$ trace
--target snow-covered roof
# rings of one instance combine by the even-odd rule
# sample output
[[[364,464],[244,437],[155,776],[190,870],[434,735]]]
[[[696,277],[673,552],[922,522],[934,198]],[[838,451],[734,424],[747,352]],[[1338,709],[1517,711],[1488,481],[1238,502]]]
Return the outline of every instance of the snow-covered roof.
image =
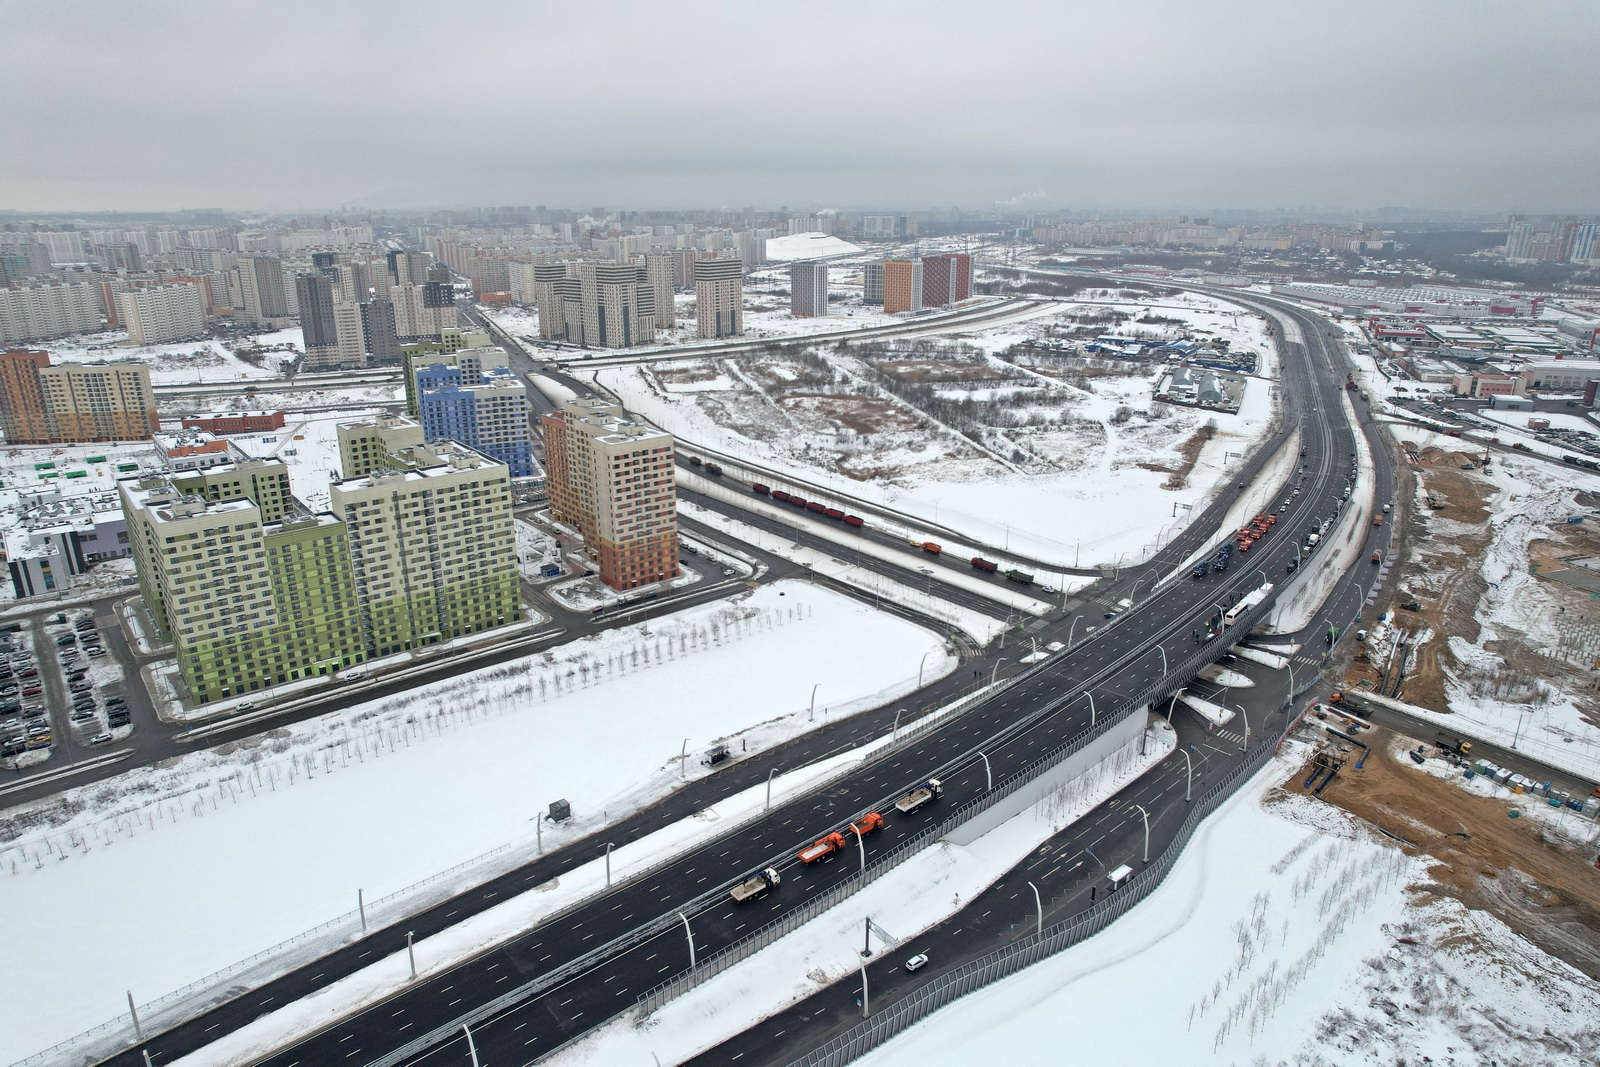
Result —
[[[779,262],[821,258],[862,252],[859,247],[830,235],[817,232],[810,232],[768,239],[766,244],[767,257],[770,261]]]

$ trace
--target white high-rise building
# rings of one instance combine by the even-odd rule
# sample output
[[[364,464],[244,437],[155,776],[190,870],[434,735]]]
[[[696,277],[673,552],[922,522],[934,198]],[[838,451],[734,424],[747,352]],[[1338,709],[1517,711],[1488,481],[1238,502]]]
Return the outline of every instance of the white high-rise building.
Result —
[[[117,296],[121,318],[133,342],[148,345],[169,343],[196,337],[206,331],[205,302],[198,287],[190,282],[140,288],[122,292]]]
[[[99,287],[85,282],[65,284],[0,288],[0,342],[47,340],[72,334],[97,331],[101,325]]]

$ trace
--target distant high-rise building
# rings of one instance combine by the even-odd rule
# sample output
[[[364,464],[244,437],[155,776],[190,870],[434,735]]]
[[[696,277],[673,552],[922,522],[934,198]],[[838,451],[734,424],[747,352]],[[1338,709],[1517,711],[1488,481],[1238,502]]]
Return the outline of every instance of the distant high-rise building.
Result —
[[[963,302],[971,297],[971,255],[957,253],[922,257],[923,275],[922,307],[944,307]]]
[[[882,261],[866,263],[863,269],[863,303],[867,305],[882,305],[884,301],[884,265]]]
[[[657,329],[670,329],[675,325],[674,282],[674,257],[669,254],[650,254],[645,257],[646,276],[653,289],[656,325]]]
[[[923,264],[920,258],[914,256],[908,260],[884,260],[883,306],[886,313],[897,314],[918,311],[923,305]]]
[[[903,235],[903,217],[892,215],[866,215],[861,218],[863,239],[874,240],[890,240]]]
[[[1591,221],[1576,223],[1571,233],[1570,250],[1570,259],[1575,262],[1590,262],[1600,257],[1600,223]]]
[[[0,288],[0,343],[52,339],[76,333],[93,332],[101,328],[101,300],[97,287],[86,281],[64,284],[28,285]]]
[[[587,555],[598,563],[599,577],[615,589],[629,589],[679,576],[673,436],[630,419],[620,407],[592,397],[564,401],[562,410],[542,417],[550,504],[556,517],[580,530]]]
[[[242,321],[268,329],[279,329],[290,325],[291,312],[285,286],[282,260],[275,256],[242,255],[236,260],[242,304]]]
[[[370,362],[387,365],[399,362],[401,357],[398,339],[394,306],[391,300],[384,298],[375,298],[360,305],[363,332]]]
[[[429,288],[430,284],[398,283],[390,287],[390,298],[394,311],[397,337],[404,340],[426,337],[439,338],[446,329],[453,329],[459,326],[457,311],[447,285]]]
[[[795,261],[790,265],[791,313],[798,317],[825,317],[828,313],[828,267],[824,261]]]
[[[422,284],[428,280],[428,271],[433,265],[433,258],[428,252],[410,251],[391,251],[387,254],[389,271],[393,284]]]
[[[149,345],[169,343],[200,336],[206,329],[205,305],[200,284],[186,283],[143,287],[122,292],[117,297],[121,319],[133,343]]]
[[[160,427],[148,368],[137,362],[81,363],[51,366],[46,352],[13,349],[0,354],[0,432],[9,444],[92,443],[150,438]]]
[[[743,335],[742,292],[743,264],[738,258],[698,259],[694,265],[698,335],[701,339]]]
[[[304,346],[308,359],[312,359],[313,350],[336,349],[338,345],[337,325],[334,316],[334,284],[332,279],[324,274],[303,273],[296,276],[295,282]],[[323,362],[325,358],[320,352],[315,358],[315,362]]]
[[[568,340],[587,346],[621,348],[651,343],[654,339],[656,328],[655,291],[646,277],[646,268],[632,264],[579,263],[578,270],[583,302],[582,337],[572,338],[572,321],[567,322]]]

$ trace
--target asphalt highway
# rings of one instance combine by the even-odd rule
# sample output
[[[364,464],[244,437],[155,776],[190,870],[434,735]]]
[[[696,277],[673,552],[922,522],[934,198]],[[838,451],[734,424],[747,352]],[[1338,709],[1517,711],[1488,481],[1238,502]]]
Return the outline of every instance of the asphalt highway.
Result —
[[[941,774],[955,803],[983,789],[982,751],[997,779],[1085,729],[1093,712],[1086,691],[1107,715],[1120,700],[1164,679],[1165,664],[1225,650],[1226,638],[1203,644],[1192,635],[1267,575],[1278,581],[1295,549],[1288,530],[1331,513],[1349,472],[1350,433],[1335,405],[1343,378],[1327,360],[1322,337],[1308,319],[1306,352],[1285,358],[1289,419],[1303,426],[1309,471],[1300,496],[1292,498],[1275,532],[1229,572],[1157,586],[1159,574],[1199,544],[1178,539],[1150,569],[1130,569],[1097,598],[1107,604],[1142,589],[1146,597],[1109,625],[1088,612],[1053,619],[1037,632],[1052,639],[1076,635],[1078,646],[1029,671],[993,698],[829,787],[542,926],[499,949],[396,996],[270,1059],[272,1063],[368,1062],[506,992],[582,957],[593,961],[556,985],[523,999],[473,1029],[482,1053],[495,1062],[524,1062],[609,1016],[688,964],[682,927],[654,933],[649,921],[686,911],[702,958],[844,876],[846,863],[798,873],[767,899],[741,909],[726,903],[726,887],[769,859],[792,869],[794,850],[864,810],[881,807],[929,774]],[[257,1015],[327,983],[327,978],[403,947],[403,931],[391,928],[376,933],[327,960],[230,1002],[145,1044],[153,1063],[169,1062]],[[887,731],[888,708],[733,765],[606,835],[619,844],[761,779],[773,765],[797,766]],[[595,845],[541,860],[405,924],[422,936],[595,857]],[[918,830],[919,819],[895,817],[870,840],[868,860]],[[919,696],[919,707],[935,706],[972,683],[962,671]],[[467,1062],[448,1043],[409,1062]],[[1175,672],[1165,680],[1170,691],[1189,679]],[[136,1050],[112,1062],[141,1063]]]
[[[800,869],[794,851],[866,810],[883,810],[918,781],[935,774],[946,782],[946,804],[972,798],[986,789],[986,766],[997,780],[1083,732],[1097,713],[1108,715],[1135,694],[1151,689],[1162,697],[1193,677],[1180,665],[1220,656],[1230,639],[1201,640],[1220,614],[1267,578],[1280,581],[1298,548],[1291,533],[1333,513],[1348,481],[1352,437],[1337,404],[1342,385],[1313,327],[1302,351],[1289,346],[1284,368],[1289,419],[1302,427],[1308,471],[1299,496],[1289,496],[1276,531],[1227,572],[1159,584],[1132,570],[1123,577],[1128,591],[1143,582],[1147,596],[1087,641],[1033,669],[990,699],[826,787],[616,888],[447,973],[420,983],[263,1062],[282,1065],[375,1061],[530,982],[536,987],[477,1023],[472,1032],[485,1062],[528,1062],[632,1004],[642,993],[688,968],[687,941],[677,913],[687,916],[701,959],[839,881],[850,872],[846,862]],[[758,902],[736,907],[726,897],[727,887],[768,862],[778,864],[786,875],[783,887]],[[919,830],[936,812],[926,809],[910,818],[894,815],[869,840],[867,862]],[[448,1040],[402,1059],[412,1063],[467,1063],[465,1044]],[[1061,618],[1053,626],[1063,633],[1073,623]]]

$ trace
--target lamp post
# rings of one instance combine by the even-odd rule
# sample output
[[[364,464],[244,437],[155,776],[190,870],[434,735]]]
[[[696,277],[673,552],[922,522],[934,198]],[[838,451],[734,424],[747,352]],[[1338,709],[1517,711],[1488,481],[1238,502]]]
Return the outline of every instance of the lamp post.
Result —
[[[696,966],[696,961],[695,946],[689,921],[683,912],[678,912],[678,916],[684,925],[688,942],[689,956],[691,972]]]
[[[1142,805],[1135,804],[1134,806],[1139,810],[1143,819],[1144,831],[1144,842],[1143,863],[1149,863],[1149,831],[1148,814]]]
[[[480,1066],[473,1039],[467,1024],[463,1023],[462,1028],[464,1034],[468,1045],[470,1061],[472,1067],[480,1067]]]
[[[1074,615],[1069,626],[1069,632],[1067,646],[1068,650],[1072,649],[1073,641],[1073,636],[1076,624],[1079,620],[1080,616]]]
[[[1192,800],[1192,779],[1193,773],[1192,760],[1187,749],[1182,749],[1182,753],[1185,757],[1187,769],[1186,784],[1186,803]]]
[[[918,687],[920,689],[923,683],[923,671],[925,666],[926,658],[930,655],[932,650],[929,650],[924,653],[921,661],[919,664]]]
[[[1036,936],[1042,936],[1042,904],[1038,888],[1031,880],[1027,883],[1033,891],[1035,897],[1036,907]]]
[[[1172,726],[1172,717],[1176,701],[1180,695],[1176,692],[1169,703],[1167,719],[1169,726]]]
[[[606,846],[605,855],[606,884],[609,889],[611,885],[611,866],[610,859],[611,853],[614,847],[613,843],[608,842]]]
[[[905,709],[901,708],[896,711],[892,732],[892,742],[897,740],[898,732],[898,725],[902,714]]]
[[[992,776],[990,763],[987,755],[980,750],[978,754],[983,761],[986,775],[986,792],[992,790]]]
[[[813,688],[810,700],[810,705],[808,713],[808,722],[814,721],[814,711],[815,695],[821,683],[816,683]]]
[[[1245,727],[1244,731],[1243,740],[1242,751],[1248,750],[1251,734],[1250,726],[1247,714],[1242,704],[1236,704],[1239,710]]]
[[[867,1019],[870,1014],[869,995],[867,973],[867,956],[863,953],[860,957],[862,988],[862,1018]]]
[[[684,738],[680,754],[680,779],[686,778],[686,749],[689,738]]]
[[[1161,655],[1163,666],[1162,673],[1162,677],[1165,678],[1168,672],[1168,663],[1165,651],[1164,646],[1158,645],[1157,648]]]
[[[1005,660],[1000,659],[995,662],[991,674],[991,687],[995,684],[998,668]]]
[[[766,801],[764,811],[770,811],[771,788],[772,780],[776,767],[770,769],[766,785]]]
[[[1091,727],[1095,725],[1097,717],[1095,706],[1091,692],[1086,690],[1083,695],[1087,697],[1089,701],[1091,709]]]

